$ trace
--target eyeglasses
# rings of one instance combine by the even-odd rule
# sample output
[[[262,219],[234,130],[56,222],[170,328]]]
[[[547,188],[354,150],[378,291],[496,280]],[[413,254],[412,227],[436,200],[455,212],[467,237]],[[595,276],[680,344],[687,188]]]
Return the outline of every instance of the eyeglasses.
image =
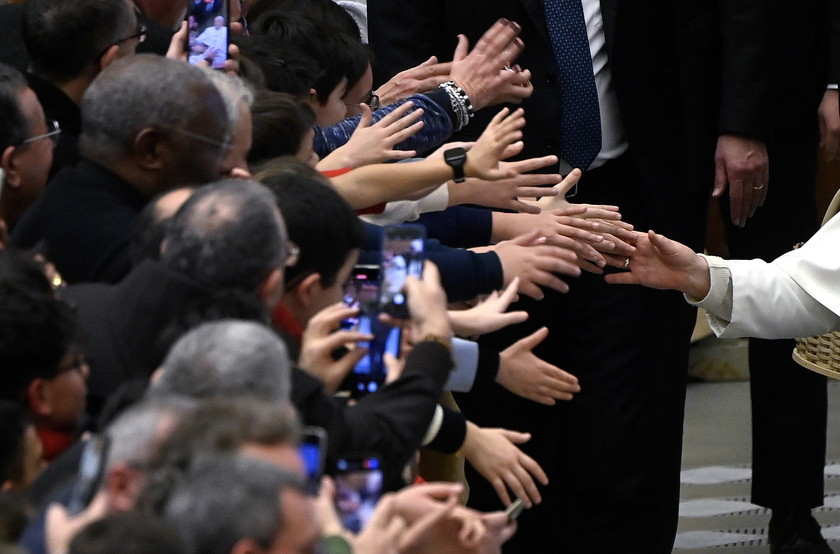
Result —
[[[298,263],[300,256],[300,249],[298,245],[291,241],[287,241],[287,257],[285,263],[285,267],[294,267]]]
[[[362,102],[370,107],[372,111],[378,110],[381,106],[380,97],[374,92],[376,91],[371,90],[366,97]],[[346,105],[350,105],[357,106],[357,104],[352,104],[344,102]]]
[[[138,23],[134,34],[118,40],[109,44],[96,58],[97,61],[104,56],[107,51],[113,46],[117,46],[123,43],[133,39],[137,39],[138,43],[142,43],[146,40],[147,34],[147,28],[143,25]]]
[[[57,143],[61,130],[59,123],[55,120],[48,120],[47,123],[48,132],[43,134],[37,135],[21,141],[21,145],[26,145],[45,138],[49,138],[55,143]]]
[[[232,145],[229,143],[216,140],[203,135],[182,129],[176,128],[164,127],[165,130],[183,135],[216,147],[223,150],[228,151],[232,149]]]

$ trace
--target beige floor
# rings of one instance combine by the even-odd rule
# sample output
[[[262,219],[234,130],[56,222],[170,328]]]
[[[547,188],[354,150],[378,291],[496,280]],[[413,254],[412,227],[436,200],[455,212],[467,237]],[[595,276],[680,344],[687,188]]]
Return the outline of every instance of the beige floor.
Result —
[[[703,343],[695,347],[693,371],[705,370],[729,379],[743,379],[720,382],[708,381],[689,384],[687,397],[681,495],[681,515],[675,551],[681,554],[694,554],[714,552],[767,553],[766,530],[769,514],[764,509],[749,503],[751,449],[749,399],[749,386],[745,379],[745,354],[737,343],[727,342],[715,345],[705,338]],[[814,513],[823,526],[823,532],[834,550],[840,554],[840,381],[831,381],[829,388],[829,422],[826,475],[826,505]]]

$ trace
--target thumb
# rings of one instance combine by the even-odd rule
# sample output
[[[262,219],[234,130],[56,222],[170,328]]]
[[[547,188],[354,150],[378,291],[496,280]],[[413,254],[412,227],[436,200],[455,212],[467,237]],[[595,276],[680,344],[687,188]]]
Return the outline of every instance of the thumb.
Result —
[[[530,433],[523,433],[511,430],[505,429],[499,429],[502,435],[513,444],[522,444],[529,441],[531,437]]]
[[[371,107],[364,103],[360,103],[361,113],[361,117],[357,129],[365,128],[370,126],[372,119],[372,112]]]
[[[719,197],[724,191],[726,187],[727,178],[726,174],[725,161],[722,159],[715,159],[715,165],[714,188],[712,193],[712,197],[715,198]]]
[[[582,174],[580,169],[575,168],[557,185],[553,186],[558,192],[558,196],[565,196],[578,182]]]
[[[458,43],[455,50],[453,57],[453,61],[459,61],[466,57],[468,52],[469,45],[468,40],[465,35],[459,33],[458,38]]]
[[[547,337],[549,332],[548,328],[544,326],[533,333],[532,334],[517,341],[517,344],[526,348],[530,351],[538,345]]]

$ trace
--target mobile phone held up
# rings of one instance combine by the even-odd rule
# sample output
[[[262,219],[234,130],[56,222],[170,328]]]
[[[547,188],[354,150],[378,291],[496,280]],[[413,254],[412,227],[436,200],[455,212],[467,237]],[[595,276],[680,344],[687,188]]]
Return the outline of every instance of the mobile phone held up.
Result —
[[[189,63],[195,65],[206,59],[211,68],[222,69],[228,57],[230,11],[229,0],[190,0],[186,16],[188,24],[187,56]]]
[[[387,373],[384,362],[384,354],[389,353],[395,357],[399,356],[401,332],[398,327],[389,327],[378,320],[378,307],[380,268],[376,265],[356,265],[344,287],[344,300],[347,306],[359,308],[359,315],[342,321],[342,329],[356,329],[361,332],[373,334],[374,338],[369,342],[361,342],[357,345],[368,350],[367,354],[357,363],[340,387],[340,391],[348,391],[352,398],[357,398],[376,391],[383,385]],[[339,355],[346,355],[347,351],[345,348]]]
[[[335,503],[344,527],[352,532],[357,533],[367,524],[382,494],[383,480],[379,459],[375,457],[366,455],[354,455],[337,459],[335,475],[336,491]]]
[[[77,476],[72,486],[69,499],[66,505],[68,512],[72,515],[76,515],[85,510],[100,487],[103,479],[108,449],[108,441],[103,435],[95,435],[86,439],[80,458]]]
[[[315,426],[307,426],[303,429],[301,441],[299,447],[299,452],[303,460],[307,476],[309,494],[317,495],[320,487],[320,481],[324,472],[327,446],[327,433],[323,428]]]
[[[379,307],[381,311],[395,317],[404,319],[409,317],[406,293],[404,287],[407,276],[413,275],[421,278],[424,259],[424,250],[425,228],[419,225],[396,225],[384,227],[383,234],[381,256],[381,278],[379,300]]]

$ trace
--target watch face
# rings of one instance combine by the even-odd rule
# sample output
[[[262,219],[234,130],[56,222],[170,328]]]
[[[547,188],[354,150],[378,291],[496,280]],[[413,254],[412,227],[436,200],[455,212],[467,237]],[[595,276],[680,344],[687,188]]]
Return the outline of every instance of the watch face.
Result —
[[[457,147],[445,151],[444,156],[445,160],[449,163],[463,163],[466,159],[466,152],[463,148]]]

